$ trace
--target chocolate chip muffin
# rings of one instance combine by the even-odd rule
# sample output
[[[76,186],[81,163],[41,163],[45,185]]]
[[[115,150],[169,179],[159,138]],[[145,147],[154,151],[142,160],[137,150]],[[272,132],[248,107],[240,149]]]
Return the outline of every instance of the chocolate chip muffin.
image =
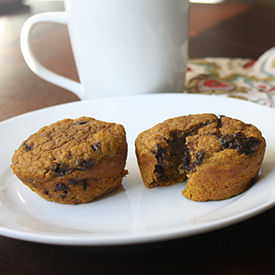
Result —
[[[263,161],[265,151],[266,143],[260,131],[254,126],[235,119],[223,116],[219,117],[213,114],[196,114],[169,119],[139,134],[135,142],[137,160],[144,184],[149,188],[160,186],[165,186],[188,180],[183,195],[187,198],[197,201],[219,200],[226,199],[246,191],[256,178]]]
[[[119,124],[105,122],[87,117],[81,117],[76,119],[65,119],[44,127],[24,141],[15,152],[12,158],[12,168],[17,177],[32,190],[45,199],[56,202],[66,204],[74,204],[90,202],[104,194],[114,191],[120,186],[123,178],[127,173],[125,168],[127,153],[127,147],[125,130],[123,126]]]

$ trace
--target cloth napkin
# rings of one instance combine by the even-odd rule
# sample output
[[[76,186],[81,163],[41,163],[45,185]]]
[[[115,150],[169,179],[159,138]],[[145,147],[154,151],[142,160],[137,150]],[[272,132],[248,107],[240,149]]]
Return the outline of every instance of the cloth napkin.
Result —
[[[186,77],[185,93],[213,94],[223,96],[238,98],[250,101],[275,108],[275,47],[267,51],[256,60],[251,59],[229,58],[214,58],[190,59],[188,63]]]

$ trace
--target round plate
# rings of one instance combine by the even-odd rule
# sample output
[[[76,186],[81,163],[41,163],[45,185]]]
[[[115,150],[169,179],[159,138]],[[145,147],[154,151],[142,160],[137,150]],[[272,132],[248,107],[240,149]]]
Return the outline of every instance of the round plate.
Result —
[[[253,216],[270,208],[275,205],[275,165],[274,161],[275,145],[275,133],[270,124],[275,116],[274,110],[257,104],[235,99],[214,96],[182,94],[154,94],[107,98],[65,104],[36,111],[13,118],[0,123],[0,142],[1,146],[0,171],[0,234],[9,237],[43,243],[75,245],[101,245],[130,244],[170,239],[189,236],[227,226]],[[185,183],[180,183],[172,186],[147,189],[142,182],[136,160],[134,144],[135,139],[139,133],[166,119],[179,116],[206,112],[230,116],[255,125],[261,130],[267,141],[267,150],[259,179],[249,190],[238,196],[222,201],[196,202],[189,200],[182,196],[181,191],[185,188]],[[10,168],[11,157],[22,141],[42,127],[64,118],[75,118],[81,116],[90,116],[100,120],[124,124],[127,133],[128,151],[127,167],[129,174],[124,179],[121,189],[88,204],[72,205],[64,205],[44,200],[19,181]]]

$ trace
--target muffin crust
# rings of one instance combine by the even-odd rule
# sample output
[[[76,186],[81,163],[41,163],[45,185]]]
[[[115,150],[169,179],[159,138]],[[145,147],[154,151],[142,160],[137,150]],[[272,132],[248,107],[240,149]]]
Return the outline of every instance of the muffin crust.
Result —
[[[235,119],[223,116],[219,117],[213,114],[196,114],[169,119],[141,133],[137,138],[135,143],[136,147],[136,154],[141,174],[145,185],[149,188],[160,186],[166,186],[187,180],[186,189],[182,192],[185,197],[196,201],[219,200],[229,198],[239,194],[246,190],[255,180],[257,176],[263,160],[265,151],[266,143],[260,131],[254,126]]]
[[[89,117],[81,117],[76,119],[65,119],[44,127],[24,141],[15,152],[12,158],[12,168],[17,177],[32,190],[45,199],[61,203],[70,204],[87,203],[105,194],[115,190],[120,186],[122,179],[128,172],[124,169],[126,163],[127,149],[126,136],[124,128],[122,125],[100,121]]]

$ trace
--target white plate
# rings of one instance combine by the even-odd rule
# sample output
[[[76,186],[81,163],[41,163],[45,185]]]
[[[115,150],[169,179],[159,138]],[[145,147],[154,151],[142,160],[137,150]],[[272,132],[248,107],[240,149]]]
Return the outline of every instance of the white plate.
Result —
[[[181,94],[162,94],[109,98],[71,103],[40,110],[19,116],[0,123],[0,142],[1,146],[0,169],[0,234],[8,237],[44,243],[76,245],[100,245],[129,244],[171,239],[179,237],[189,236],[227,226],[253,216],[270,208],[275,205],[275,133],[271,126],[275,117],[275,111],[256,104],[234,99],[212,96]],[[141,180],[136,161],[134,150],[134,141],[138,133],[165,119],[188,114],[205,112],[227,115],[255,125],[261,130],[267,141],[267,150],[260,177],[255,185],[243,194],[227,200],[215,202],[194,202],[182,197],[181,192],[184,188],[184,183],[168,187],[149,189],[145,188]],[[31,191],[14,176],[10,167],[11,159],[14,151],[23,140],[43,126],[64,118],[75,118],[83,115],[90,116],[101,120],[110,121],[122,124],[126,127],[129,150],[127,164],[129,174],[123,181],[123,188],[116,192],[91,203],[73,206],[69,205],[63,205],[46,201]]]

